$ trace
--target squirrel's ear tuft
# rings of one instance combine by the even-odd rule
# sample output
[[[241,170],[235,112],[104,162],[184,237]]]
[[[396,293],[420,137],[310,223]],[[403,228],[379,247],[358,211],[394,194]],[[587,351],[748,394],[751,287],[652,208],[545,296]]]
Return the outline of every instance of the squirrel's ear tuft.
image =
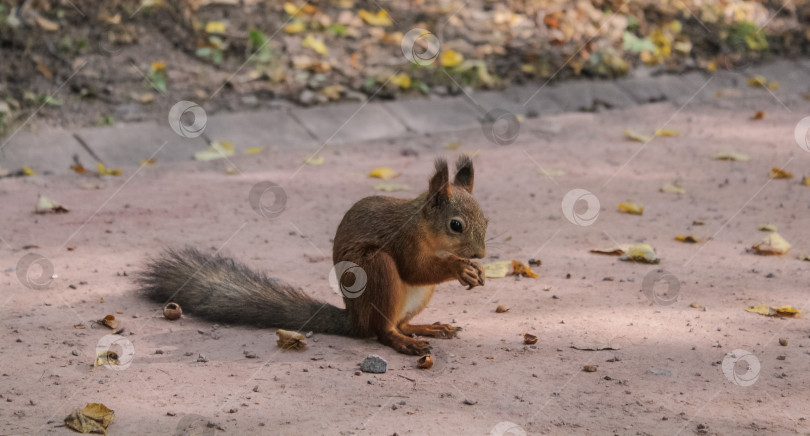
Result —
[[[445,159],[440,158],[436,160],[435,165],[436,172],[431,178],[429,184],[429,191],[428,196],[431,204],[438,205],[449,199],[450,191],[450,186],[448,165]]]
[[[454,185],[461,187],[468,191],[470,193],[472,193],[474,182],[474,172],[473,163],[470,157],[465,155],[459,157],[456,165],[457,171],[454,180]]]

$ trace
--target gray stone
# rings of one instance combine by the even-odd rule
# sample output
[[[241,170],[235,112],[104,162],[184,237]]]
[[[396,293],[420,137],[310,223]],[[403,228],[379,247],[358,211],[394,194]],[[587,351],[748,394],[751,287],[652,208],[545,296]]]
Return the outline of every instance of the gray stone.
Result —
[[[652,368],[648,370],[647,369],[646,373],[658,376],[664,376],[668,377],[672,376],[672,372],[670,370],[661,368]]]
[[[387,370],[387,361],[378,355],[370,355],[364,359],[360,366],[361,371],[369,373],[385,373]]]

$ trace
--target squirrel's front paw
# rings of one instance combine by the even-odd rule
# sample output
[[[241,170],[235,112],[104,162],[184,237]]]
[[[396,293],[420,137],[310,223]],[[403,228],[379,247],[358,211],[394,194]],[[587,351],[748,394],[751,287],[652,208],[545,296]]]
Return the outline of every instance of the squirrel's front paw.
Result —
[[[485,282],[483,266],[480,262],[474,261],[467,259],[458,259],[463,264],[458,277],[459,282],[463,285],[467,285],[469,290],[476,286],[483,286]]]

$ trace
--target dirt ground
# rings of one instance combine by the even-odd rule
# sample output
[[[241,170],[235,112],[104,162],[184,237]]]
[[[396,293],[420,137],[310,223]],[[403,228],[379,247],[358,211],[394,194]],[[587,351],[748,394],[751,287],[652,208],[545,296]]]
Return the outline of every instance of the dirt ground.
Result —
[[[415,434],[807,434],[810,334],[807,318],[788,319],[762,316],[743,310],[755,304],[788,305],[807,310],[810,263],[797,260],[797,254],[810,252],[810,232],[806,231],[810,189],[796,180],[810,173],[810,157],[792,138],[797,121],[810,111],[809,102],[800,111],[768,110],[765,120],[751,122],[748,108],[732,111],[687,108],[673,116],[677,108],[665,103],[600,114],[571,114],[526,121],[514,145],[493,146],[477,131],[328,147],[323,166],[300,165],[307,151],[275,148],[258,155],[231,158],[244,174],[226,176],[224,161],[124,168],[124,176],[99,179],[84,175],[0,179],[2,246],[0,358],[0,434],[70,434],[61,421],[73,409],[98,401],[116,411],[111,434],[180,434],[197,424],[197,434]],[[304,352],[278,351],[274,330],[214,325],[189,315],[174,323],[163,318],[157,305],[139,297],[131,274],[162,248],[188,245],[228,254],[298,285],[317,298],[341,305],[328,283],[332,237],[343,213],[359,198],[377,193],[367,171],[383,164],[403,173],[396,181],[415,189],[393,195],[409,198],[425,187],[436,156],[476,153],[476,195],[490,219],[487,261],[540,258],[539,278],[490,278],[485,287],[466,290],[456,282],[441,285],[418,322],[450,321],[465,329],[456,340],[432,340],[437,364],[430,370],[416,369],[416,359],[369,341],[314,334]],[[98,342],[112,331],[93,322],[114,313],[126,329],[117,347],[134,353],[119,370],[92,366]],[[283,213],[272,221],[256,214],[247,199],[253,185],[268,180],[282,185],[288,198]],[[575,187],[593,192],[602,207],[590,226],[574,225],[563,216],[561,201]],[[660,265],[643,265],[589,252],[592,248],[641,241],[653,245],[662,259]],[[681,287],[673,304],[656,304],[641,291],[645,275],[660,268],[672,273]],[[18,262],[28,253],[39,253],[57,276],[43,290],[22,286]],[[756,226],[772,222],[794,248],[784,256],[759,256],[747,250],[765,236]],[[665,125],[681,132],[677,137],[659,137],[645,145],[624,138],[623,127],[650,132]],[[70,208],[68,214],[34,215],[31,211],[40,192]],[[357,373],[360,361],[374,353],[389,361],[386,374]],[[753,353],[747,364],[726,375],[722,364],[733,349]],[[748,162],[714,161],[711,156],[725,149],[749,154]],[[620,213],[615,205],[629,199],[646,206],[642,217]],[[769,180],[768,173],[777,165],[797,175],[791,180]],[[610,344],[616,350],[586,351],[570,347],[583,342]],[[678,179],[687,194],[664,194],[658,188]],[[673,240],[676,234],[694,234],[704,242],[687,244]],[[524,346],[522,335],[527,332],[540,337],[536,346]],[[455,140],[462,144],[456,152],[444,148]],[[512,307],[507,313],[495,313],[498,304]],[[598,365],[597,372],[583,372],[584,365]]]

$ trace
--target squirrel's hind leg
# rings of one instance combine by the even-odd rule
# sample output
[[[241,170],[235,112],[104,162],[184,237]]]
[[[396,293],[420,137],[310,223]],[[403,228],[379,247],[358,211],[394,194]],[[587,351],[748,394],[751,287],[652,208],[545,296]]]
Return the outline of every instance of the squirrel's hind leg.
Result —
[[[448,339],[454,337],[461,328],[437,322],[430,325],[412,325],[405,323],[400,324],[398,328],[403,334],[408,335],[427,336],[429,337],[444,338]]]

